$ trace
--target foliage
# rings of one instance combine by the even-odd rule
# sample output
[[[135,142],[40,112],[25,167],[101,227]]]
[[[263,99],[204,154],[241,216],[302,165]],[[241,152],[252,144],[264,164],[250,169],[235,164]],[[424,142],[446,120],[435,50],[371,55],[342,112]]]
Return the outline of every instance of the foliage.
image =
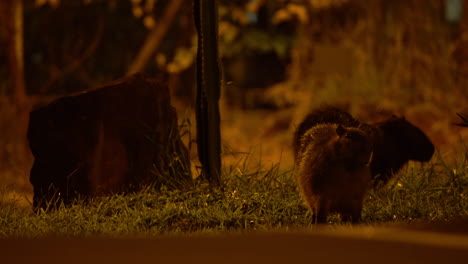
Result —
[[[315,72],[311,69],[323,68],[323,63],[315,58],[321,50],[315,48],[320,45],[345,46],[353,56],[353,60],[329,58],[332,68],[347,68],[350,74],[331,77],[344,79],[358,75],[368,75],[370,71],[378,74],[373,90],[382,89],[389,97],[396,89],[396,96],[412,90],[409,100],[430,99],[442,100],[440,88],[445,85],[463,87],[459,82],[464,76],[465,36],[456,37],[457,25],[449,24],[442,20],[443,1],[433,0],[421,5],[422,0],[398,1],[393,4],[387,1],[333,0],[283,0],[279,1],[249,0],[234,1],[220,0],[219,17],[220,54],[227,72],[242,70],[232,68],[246,66],[235,66],[233,58],[255,63],[255,60],[264,60],[256,54],[271,54],[282,59],[268,63],[268,72],[278,69],[283,74],[287,71],[295,85],[311,79],[314,83],[309,88],[325,89],[321,84],[330,81],[326,74]],[[131,65],[151,28],[156,28],[169,0],[108,0],[35,0],[25,10],[25,49],[27,85],[30,93],[68,93],[88,88],[116,78],[125,74],[127,65]],[[196,44],[190,5],[184,5],[179,15],[150,64],[145,69],[148,73],[157,75],[186,73],[193,69],[196,48]],[[233,77],[249,73],[234,73],[226,79],[242,87],[242,82]],[[269,85],[267,74],[256,74],[255,78],[262,79]],[[190,87],[186,82],[181,87],[187,94]],[[4,90],[5,84],[0,81],[0,89]]]

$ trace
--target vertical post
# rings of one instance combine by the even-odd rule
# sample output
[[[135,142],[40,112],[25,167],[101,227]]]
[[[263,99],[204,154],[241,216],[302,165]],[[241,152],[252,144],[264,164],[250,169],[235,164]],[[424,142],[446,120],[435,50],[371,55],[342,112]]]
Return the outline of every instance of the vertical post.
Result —
[[[221,147],[219,101],[220,95],[220,73],[218,61],[218,53],[217,38],[218,34],[217,17],[217,0],[194,0],[194,20],[198,35],[197,68],[197,91],[196,110],[198,151],[199,159],[202,165],[202,177],[207,180],[211,184],[217,186],[221,186]]]

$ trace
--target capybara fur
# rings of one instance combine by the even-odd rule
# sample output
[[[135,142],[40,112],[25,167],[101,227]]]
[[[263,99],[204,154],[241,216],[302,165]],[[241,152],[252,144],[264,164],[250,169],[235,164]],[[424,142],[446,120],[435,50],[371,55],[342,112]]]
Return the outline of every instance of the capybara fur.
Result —
[[[346,127],[353,127],[358,128],[364,131],[372,141],[374,146],[373,157],[370,167],[372,176],[374,182],[374,186],[380,186],[385,184],[390,180],[394,173],[397,173],[409,160],[425,162],[430,160],[434,152],[434,146],[428,137],[418,128],[402,117],[393,116],[382,122],[371,124],[362,123],[355,119],[348,113],[338,108],[330,106],[325,106],[310,113],[299,125],[295,133],[293,145],[296,157],[302,152],[300,142],[301,138],[307,130],[319,124],[339,124]]]
[[[318,124],[340,124],[346,127],[358,127],[360,123],[356,120],[348,113],[337,108],[330,106],[325,106],[327,107],[320,108],[307,115],[303,121],[299,124],[295,132],[293,144],[294,152],[297,158],[297,154],[301,152],[300,148],[301,146],[300,142],[301,138],[309,129]]]
[[[432,157],[435,150],[434,146],[428,137],[418,128],[409,122],[403,117],[392,116],[386,120],[372,125],[376,130],[378,135],[375,139],[375,143],[374,156],[371,165],[371,172],[374,179],[374,185],[381,185],[385,184],[390,180],[394,173],[396,173],[410,160],[424,162],[429,161]]]
[[[372,157],[372,142],[364,131],[358,128],[346,127],[336,124],[318,124],[305,132],[300,141],[301,152],[296,156],[296,172],[298,187],[307,206],[312,210],[315,223],[325,223],[329,214],[333,212],[339,213],[343,221],[359,222],[361,218],[361,213],[364,196],[371,182],[369,163]]]

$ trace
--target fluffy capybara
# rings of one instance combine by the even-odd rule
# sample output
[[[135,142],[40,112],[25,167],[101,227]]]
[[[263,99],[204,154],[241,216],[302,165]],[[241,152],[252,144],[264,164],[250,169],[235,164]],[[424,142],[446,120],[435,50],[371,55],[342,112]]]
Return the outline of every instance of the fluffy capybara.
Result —
[[[296,155],[302,151],[300,143],[301,138],[307,130],[319,124],[339,124],[346,127],[353,127],[358,128],[364,131],[372,141],[374,146],[373,157],[370,167],[375,186],[386,184],[391,178],[393,174],[397,172],[410,160],[425,162],[430,160],[434,152],[434,146],[428,137],[418,128],[402,117],[393,116],[382,122],[371,124],[362,123],[355,119],[348,113],[338,108],[330,106],[326,106],[315,110],[308,115],[299,125],[295,133],[293,145],[294,149]]]
[[[326,106],[321,108],[317,109],[306,116],[304,120],[299,124],[295,132],[294,137],[293,146],[296,157],[300,151],[300,139],[309,129],[318,124],[340,124],[346,127],[359,127],[360,123],[351,116],[350,114],[335,107],[330,106]]]
[[[328,214],[334,212],[339,213],[344,221],[360,222],[364,196],[371,182],[371,175],[369,166],[372,156],[372,142],[364,131],[358,128],[346,127],[336,124],[317,124],[305,132],[299,142],[301,151],[296,155],[296,172],[298,187],[306,204],[313,211],[315,223],[322,223],[326,222]]]

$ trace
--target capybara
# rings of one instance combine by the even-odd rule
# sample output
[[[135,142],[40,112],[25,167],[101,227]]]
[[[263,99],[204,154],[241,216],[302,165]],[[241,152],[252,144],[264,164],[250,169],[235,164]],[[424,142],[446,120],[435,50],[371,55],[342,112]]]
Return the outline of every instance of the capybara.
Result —
[[[372,143],[367,134],[360,129],[334,124],[318,124],[305,132],[300,141],[300,151],[296,157],[296,172],[298,187],[306,204],[313,211],[315,223],[322,223],[326,222],[328,214],[334,212],[339,213],[344,221],[360,222],[361,218],[362,203],[366,192],[371,182],[371,177],[369,165],[372,157]]]
[[[325,106],[314,111],[306,116],[304,120],[299,124],[295,132],[294,137],[293,146],[296,157],[299,152],[301,152],[300,147],[301,146],[300,142],[301,138],[309,129],[318,124],[340,124],[346,127],[357,127],[360,125],[359,121],[355,120],[350,114],[335,107],[329,106]]]
[[[394,173],[396,173],[410,160],[424,162],[429,161],[432,157],[435,150],[434,146],[428,137],[418,128],[409,122],[403,117],[392,116],[386,120],[372,125],[377,131],[377,136],[374,137],[375,143],[374,156],[371,165],[371,171],[374,181],[374,185],[381,185],[385,184],[390,180]]]
[[[430,160],[434,152],[434,146],[428,137],[418,128],[402,117],[393,116],[382,122],[371,124],[362,123],[355,119],[348,113],[338,108],[331,106],[326,106],[315,110],[308,115],[299,125],[295,133],[293,145],[296,157],[301,151],[299,142],[307,130],[319,124],[339,124],[346,127],[353,127],[358,128],[364,131],[372,141],[374,146],[373,157],[370,167],[375,186],[385,185],[390,179],[396,173],[410,160],[425,162]]]

